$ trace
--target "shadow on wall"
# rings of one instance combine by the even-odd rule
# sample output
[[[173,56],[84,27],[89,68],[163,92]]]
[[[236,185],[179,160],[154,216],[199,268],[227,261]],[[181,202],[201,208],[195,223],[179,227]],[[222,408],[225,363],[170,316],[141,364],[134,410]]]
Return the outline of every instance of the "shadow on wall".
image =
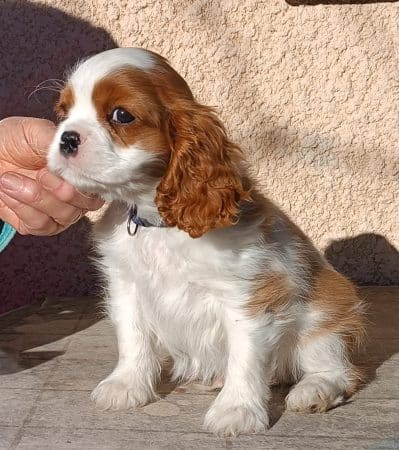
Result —
[[[377,234],[367,233],[352,238],[334,241],[329,245],[325,251],[326,258],[335,269],[340,272],[359,285],[365,285],[369,284],[376,285],[399,285],[399,252],[388,241],[385,237]]]
[[[287,3],[292,6],[298,6],[303,5],[307,6],[318,5],[354,5],[363,4],[386,3],[393,3],[399,0],[286,0],[286,4]]]
[[[48,79],[62,79],[66,69],[74,65],[78,59],[117,46],[110,35],[102,29],[94,27],[89,23],[50,7],[35,4],[25,1],[6,1],[0,2],[0,21],[2,29],[2,40],[0,48],[0,119],[12,115],[34,116],[53,119],[53,104],[56,97],[56,92],[40,91],[35,95],[28,98],[38,84]],[[60,236],[46,238],[17,236],[6,251],[1,254],[0,313],[41,299],[44,295],[53,296],[72,296],[93,294],[93,286],[96,282],[93,269],[87,256],[88,250],[87,238],[89,223],[82,221]]]
[[[23,115],[53,118],[52,106],[57,94],[46,91],[41,91],[27,99],[40,82],[50,79],[62,79],[66,70],[74,65],[79,59],[115,46],[116,44],[108,33],[103,29],[94,27],[90,23],[71,16],[57,9],[24,1],[15,1],[8,0],[0,2],[0,21],[2,28],[2,39],[0,50],[1,67],[0,72],[0,119],[12,115]]]

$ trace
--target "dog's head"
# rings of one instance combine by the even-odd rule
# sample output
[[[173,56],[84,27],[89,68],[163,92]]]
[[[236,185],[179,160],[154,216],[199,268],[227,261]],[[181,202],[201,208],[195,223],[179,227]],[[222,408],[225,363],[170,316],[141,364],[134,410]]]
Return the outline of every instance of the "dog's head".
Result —
[[[81,63],[73,70],[60,95],[56,108],[60,123],[48,157],[49,168],[80,189],[107,195],[117,199],[128,200],[142,194],[153,194],[153,199],[165,223],[186,231],[193,237],[197,237],[212,229],[228,226],[235,221],[239,211],[239,202],[249,196],[243,187],[239,169],[241,155],[239,149],[228,140],[224,127],[211,109],[197,103],[185,81],[170,67],[165,59],[154,53],[139,48],[118,48],[101,53]]]

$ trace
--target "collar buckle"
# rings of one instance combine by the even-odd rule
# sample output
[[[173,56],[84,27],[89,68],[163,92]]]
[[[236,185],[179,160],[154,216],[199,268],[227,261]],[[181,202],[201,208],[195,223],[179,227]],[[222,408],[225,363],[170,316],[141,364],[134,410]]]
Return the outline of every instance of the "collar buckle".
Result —
[[[135,205],[130,206],[128,212],[127,231],[130,236],[136,236],[139,226],[146,227],[167,227],[162,220],[156,224],[150,223],[149,221],[138,216],[138,209],[136,203]],[[135,225],[133,230],[132,223]]]
[[[135,203],[134,205],[129,207],[128,213],[127,230],[129,235],[131,236],[135,236],[138,230],[139,225],[142,225],[141,221],[137,214],[137,206]],[[135,225],[133,232],[132,230],[132,223],[136,224]]]

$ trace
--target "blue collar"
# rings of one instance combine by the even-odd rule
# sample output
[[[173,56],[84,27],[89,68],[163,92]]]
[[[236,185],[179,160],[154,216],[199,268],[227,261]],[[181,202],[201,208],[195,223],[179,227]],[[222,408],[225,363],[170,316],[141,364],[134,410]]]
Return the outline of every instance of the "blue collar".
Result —
[[[131,236],[135,236],[138,230],[139,226],[146,227],[144,228],[151,227],[168,227],[161,218],[156,225],[154,224],[139,216],[138,217],[137,205],[135,204],[129,207],[128,213],[127,228],[128,234]],[[132,232],[131,225],[133,222],[136,226]]]

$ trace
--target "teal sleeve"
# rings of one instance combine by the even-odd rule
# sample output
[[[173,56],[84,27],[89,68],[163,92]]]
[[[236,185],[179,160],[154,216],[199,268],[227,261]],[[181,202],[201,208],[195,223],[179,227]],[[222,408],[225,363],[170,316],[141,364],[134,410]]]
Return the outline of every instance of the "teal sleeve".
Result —
[[[12,239],[15,234],[15,229],[8,224],[0,220],[0,252],[3,251]]]

